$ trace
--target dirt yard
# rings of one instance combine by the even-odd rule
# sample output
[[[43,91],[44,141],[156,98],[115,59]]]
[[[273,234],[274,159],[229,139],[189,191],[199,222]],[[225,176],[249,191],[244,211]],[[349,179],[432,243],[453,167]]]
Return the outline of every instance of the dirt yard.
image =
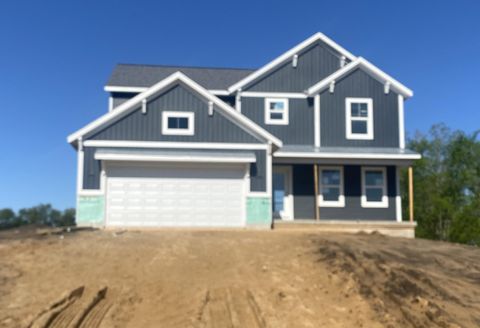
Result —
[[[480,249],[437,242],[384,237],[377,234],[330,234],[301,231],[173,231],[139,232],[87,231],[43,234],[33,229],[0,231],[0,327],[269,327],[480,327]]]

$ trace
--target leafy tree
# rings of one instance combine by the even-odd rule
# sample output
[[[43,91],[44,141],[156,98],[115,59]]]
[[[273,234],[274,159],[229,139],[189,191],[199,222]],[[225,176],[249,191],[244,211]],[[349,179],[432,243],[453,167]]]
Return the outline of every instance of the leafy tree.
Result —
[[[0,228],[4,228],[9,227],[14,225],[15,223],[16,216],[14,211],[12,209],[6,208],[4,209],[0,209]]]

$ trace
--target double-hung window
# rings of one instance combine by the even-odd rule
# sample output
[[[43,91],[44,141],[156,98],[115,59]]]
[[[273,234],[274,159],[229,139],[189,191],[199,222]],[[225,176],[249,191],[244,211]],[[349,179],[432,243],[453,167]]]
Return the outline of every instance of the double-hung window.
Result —
[[[162,114],[162,134],[167,135],[194,135],[194,112],[178,112],[164,111]]]
[[[345,205],[344,193],[343,180],[343,167],[320,167],[319,172],[319,205],[323,207],[344,207]]]
[[[289,112],[288,99],[270,98],[265,98],[265,124],[278,125],[287,125],[289,122]]]
[[[361,203],[362,207],[373,207],[384,208],[388,207],[387,183],[386,178],[386,169],[383,167],[362,167],[362,190]]]
[[[372,140],[374,138],[373,129],[373,103],[371,98],[346,98],[346,139]]]

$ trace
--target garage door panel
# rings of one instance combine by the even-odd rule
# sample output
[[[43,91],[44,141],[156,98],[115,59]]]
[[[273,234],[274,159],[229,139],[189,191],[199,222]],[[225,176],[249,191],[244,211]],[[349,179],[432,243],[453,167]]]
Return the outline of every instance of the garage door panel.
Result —
[[[244,226],[244,208],[245,204],[244,193],[246,185],[245,176],[245,165],[233,165],[226,167],[193,165],[189,167],[184,164],[174,166],[158,165],[114,165],[110,163],[107,167],[107,225],[116,226]]]

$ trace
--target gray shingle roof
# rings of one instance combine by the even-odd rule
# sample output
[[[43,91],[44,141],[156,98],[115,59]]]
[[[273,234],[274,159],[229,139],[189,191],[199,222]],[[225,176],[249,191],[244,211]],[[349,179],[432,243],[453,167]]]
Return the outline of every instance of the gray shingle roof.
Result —
[[[226,89],[230,86],[248,75],[254,71],[253,69],[224,68],[191,67],[179,66],[147,65],[125,64],[118,64],[114,69],[107,83],[107,86],[149,87],[179,70],[180,71],[207,89]]]

